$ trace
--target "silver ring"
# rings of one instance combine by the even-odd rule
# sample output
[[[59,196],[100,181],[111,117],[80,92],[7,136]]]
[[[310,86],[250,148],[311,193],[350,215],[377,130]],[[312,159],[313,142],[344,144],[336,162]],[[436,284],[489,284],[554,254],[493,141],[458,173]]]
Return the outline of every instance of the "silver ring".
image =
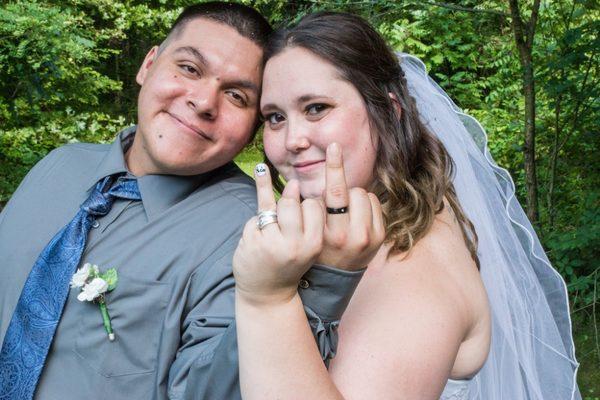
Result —
[[[259,212],[257,216],[258,216],[257,227],[258,225],[259,230],[261,230],[266,226],[269,224],[273,223],[277,223],[277,214],[275,211],[267,210],[268,211],[263,211]]]

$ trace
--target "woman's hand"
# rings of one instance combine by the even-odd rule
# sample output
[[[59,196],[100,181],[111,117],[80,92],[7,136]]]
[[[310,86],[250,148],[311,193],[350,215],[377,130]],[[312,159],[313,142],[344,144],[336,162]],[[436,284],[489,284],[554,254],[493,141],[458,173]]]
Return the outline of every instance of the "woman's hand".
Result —
[[[341,150],[335,142],[327,148],[326,163],[326,186],[324,199],[307,199],[300,202],[299,188],[297,180],[290,180],[286,186],[279,201],[275,201],[269,172],[265,165],[259,165],[255,171],[259,211],[276,211],[278,221],[264,226],[262,230],[257,227],[258,217],[254,217],[247,223],[234,257],[233,265],[237,291],[244,299],[258,302],[287,301],[296,294],[299,280],[315,261],[321,264],[350,270],[366,267],[377,252],[385,237],[385,231],[381,207],[377,197],[361,188],[347,189]]]
[[[324,225],[324,212],[318,200],[308,199],[300,203],[298,182],[294,180],[288,182],[279,201],[275,200],[268,168],[261,163],[255,170],[259,211],[277,211],[277,222],[268,224],[261,229],[257,227],[258,217],[253,217],[246,225],[241,239],[234,255],[233,268],[236,281],[236,290],[243,299],[251,302],[268,303],[290,301],[296,294],[299,280],[312,264],[321,251]]]
[[[385,229],[381,205],[377,197],[361,188],[347,188],[344,169],[342,153],[339,144],[333,143],[327,147],[326,162],[326,187],[324,195],[324,205],[332,211],[347,208],[347,212],[338,214],[327,212],[325,219],[325,227],[323,235],[323,248],[316,262],[322,264],[348,270],[353,270],[366,267],[378,251],[385,238]]]

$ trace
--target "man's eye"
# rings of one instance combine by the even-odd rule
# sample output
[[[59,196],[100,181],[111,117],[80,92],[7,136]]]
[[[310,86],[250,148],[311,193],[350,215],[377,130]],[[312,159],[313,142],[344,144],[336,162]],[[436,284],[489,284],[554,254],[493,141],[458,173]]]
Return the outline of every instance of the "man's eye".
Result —
[[[325,104],[319,103],[314,103],[316,104],[311,104],[306,107],[305,110],[306,114],[311,115],[317,115],[326,110],[329,106]]]
[[[227,93],[237,104],[245,106],[246,104],[247,106],[247,101],[245,97],[239,93],[235,91],[228,91]]]
[[[181,68],[185,71],[191,74],[198,75],[199,75],[199,71],[193,66],[185,64],[184,64],[179,67]]]

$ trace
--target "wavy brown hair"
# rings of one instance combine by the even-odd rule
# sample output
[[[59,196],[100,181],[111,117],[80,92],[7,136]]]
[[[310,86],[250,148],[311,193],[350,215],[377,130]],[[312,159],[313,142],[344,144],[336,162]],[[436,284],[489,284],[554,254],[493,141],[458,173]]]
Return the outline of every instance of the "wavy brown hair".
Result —
[[[332,12],[321,12],[307,15],[295,26],[277,31],[273,35],[267,47],[265,56],[267,60],[288,48],[300,47],[310,51],[335,66],[341,77],[353,85],[362,96],[369,116],[371,130],[377,137],[378,148],[374,172],[376,179],[374,185],[369,189],[381,198],[386,224],[386,242],[392,245],[392,253],[409,251],[430,229],[437,214],[443,210],[446,199],[458,222],[468,249],[479,269],[479,261],[477,255],[477,236],[473,225],[460,206],[452,183],[453,173],[453,161],[443,145],[426,127],[420,119],[415,101],[409,93],[404,75],[397,58],[382,38],[364,19],[352,14]],[[275,188],[282,191],[283,185],[275,168],[266,160],[270,167]]]

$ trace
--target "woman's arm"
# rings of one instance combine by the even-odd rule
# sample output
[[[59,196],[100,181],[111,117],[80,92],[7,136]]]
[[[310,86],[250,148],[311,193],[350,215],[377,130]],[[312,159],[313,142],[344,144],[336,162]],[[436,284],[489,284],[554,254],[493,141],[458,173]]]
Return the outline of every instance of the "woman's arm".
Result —
[[[307,324],[298,296],[285,303],[265,304],[253,304],[238,294],[236,298],[236,314],[240,347],[240,371],[243,399],[420,399],[438,399],[452,368],[458,350],[470,323],[468,316],[470,312],[460,293],[441,280],[443,276],[435,271],[436,267],[403,262],[381,266],[380,276],[363,281],[344,318],[340,330],[340,342],[336,358],[332,360],[329,372],[324,367]]]
[[[401,277],[385,276],[379,272],[410,269],[410,264],[390,265],[371,274],[383,279],[372,279],[368,294],[361,299],[353,299],[350,308],[355,310],[344,317],[339,358],[334,360],[330,374],[324,366],[309,328],[296,285],[304,270],[317,255],[325,253],[321,241],[330,249],[332,240],[323,240],[324,218],[315,201],[298,202],[297,183],[290,182],[277,206],[279,224],[268,225],[260,232],[250,220],[234,258],[234,270],[236,274],[236,317],[238,328],[241,391],[244,399],[295,398],[301,399],[376,398],[437,398],[449,374],[458,348],[464,336],[465,320],[459,316],[464,312],[452,285],[427,274],[426,268],[414,253],[410,258],[419,272]],[[260,210],[274,209],[275,201],[272,197],[268,176],[257,177]],[[329,255],[342,265],[353,263],[339,255],[348,254],[370,261],[374,253],[368,246],[356,246],[346,252],[332,251]],[[347,235],[370,231],[357,226],[356,220],[372,224],[373,212],[369,207],[370,217],[348,218],[354,226],[339,230]],[[364,191],[355,196],[365,195],[361,201],[353,200],[352,195],[345,201],[353,212],[370,204]],[[328,161],[328,166],[338,164],[334,170],[343,172],[341,156],[338,163]],[[333,181],[328,173],[328,192]],[[378,262],[386,263],[385,253]],[[340,193],[339,181],[334,192]],[[343,182],[343,192],[348,192]]]
[[[236,297],[236,314],[238,329],[240,386],[243,399],[339,399],[343,398],[332,381],[322,360],[311,332],[299,296],[295,296],[285,303],[257,304],[247,300],[238,293]]]
[[[240,379],[242,394],[245,398],[276,398],[282,396],[289,398],[297,383],[310,385],[297,393],[298,398],[314,398],[312,388],[316,388],[320,396],[339,398],[339,393],[331,381],[315,344],[297,289],[300,278],[314,261],[347,269],[356,269],[366,266],[380,247],[384,237],[383,217],[377,197],[361,189],[347,191],[341,151],[339,145],[333,144],[328,147],[326,162],[326,192],[325,201],[328,207],[348,207],[349,213],[327,215],[322,201],[309,199],[300,203],[298,183],[292,180],[288,183],[279,202],[275,202],[268,172],[256,173],[259,210],[277,210],[278,223],[265,226],[262,230],[257,228],[256,219],[252,219],[246,226],[234,258],[234,272],[236,280],[236,311],[240,364]],[[304,371],[299,379],[288,379],[299,373],[299,369]]]

